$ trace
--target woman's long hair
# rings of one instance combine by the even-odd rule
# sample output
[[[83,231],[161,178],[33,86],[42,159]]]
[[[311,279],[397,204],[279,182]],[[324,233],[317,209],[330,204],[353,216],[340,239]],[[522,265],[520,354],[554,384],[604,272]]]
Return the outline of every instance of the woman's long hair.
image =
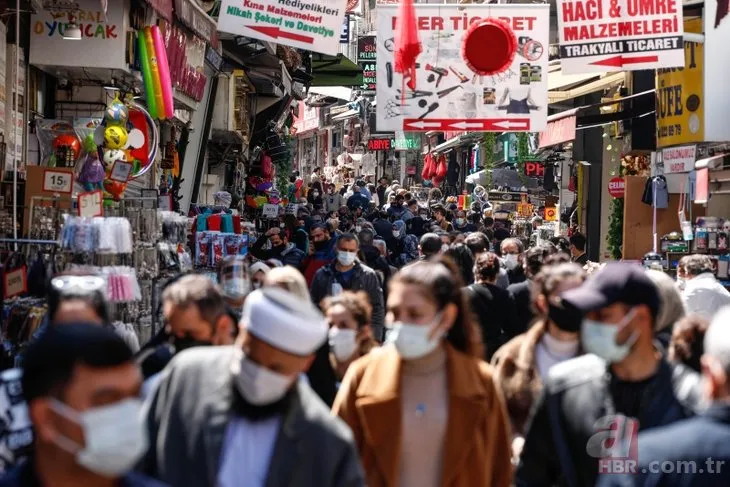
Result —
[[[444,309],[448,304],[456,304],[458,311],[456,319],[446,338],[453,347],[464,353],[480,359],[484,357],[484,348],[479,328],[473,320],[469,302],[463,290],[463,285],[459,270],[452,260],[444,256],[406,266],[394,277],[392,282],[419,286],[423,289],[426,296],[434,301],[439,311]]]

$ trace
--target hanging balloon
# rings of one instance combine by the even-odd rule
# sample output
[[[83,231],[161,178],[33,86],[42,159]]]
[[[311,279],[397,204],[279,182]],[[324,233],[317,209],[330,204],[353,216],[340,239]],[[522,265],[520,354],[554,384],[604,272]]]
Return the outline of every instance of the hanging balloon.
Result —
[[[138,171],[135,171],[130,177],[131,180],[142,176],[153,167],[157,154],[159,142],[159,131],[153,119],[148,111],[143,106],[136,102],[133,101],[129,104],[131,109],[142,113],[147,121],[147,129],[146,137],[151,137],[148,141],[148,147],[149,151],[146,164],[142,164]]]
[[[462,56],[472,71],[481,76],[489,76],[501,73],[509,69],[513,62],[517,51],[517,39],[509,24],[502,20],[490,17],[472,24],[464,37],[462,43]],[[489,46],[488,50],[484,46]]]

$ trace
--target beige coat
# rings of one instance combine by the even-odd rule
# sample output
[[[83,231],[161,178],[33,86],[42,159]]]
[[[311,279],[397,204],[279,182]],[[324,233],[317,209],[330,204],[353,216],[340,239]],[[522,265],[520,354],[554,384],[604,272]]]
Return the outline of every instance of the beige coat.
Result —
[[[512,470],[510,458],[511,435],[503,399],[493,380],[491,367],[482,361],[468,356],[447,345],[447,383],[449,387],[448,422],[444,449],[442,487],[507,487],[511,484]],[[333,412],[341,417],[352,429],[365,473],[367,487],[398,487],[401,435],[401,400],[399,393],[401,359],[394,347],[385,347],[377,353],[372,353],[354,362],[348,370],[333,406]]]
[[[499,349],[492,358],[492,362],[495,372],[495,381],[499,386],[504,397],[515,434],[524,435],[524,429],[533,404],[541,392],[543,384],[537,367],[535,354],[537,345],[545,332],[545,325],[543,321],[538,321],[526,332],[515,337]]]

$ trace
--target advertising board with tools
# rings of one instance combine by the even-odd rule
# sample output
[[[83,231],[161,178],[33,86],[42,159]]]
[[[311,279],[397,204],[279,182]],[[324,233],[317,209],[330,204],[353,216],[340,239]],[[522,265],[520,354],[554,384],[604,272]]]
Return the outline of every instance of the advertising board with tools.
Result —
[[[339,40],[342,33],[344,17],[348,6],[347,0],[222,0],[218,22],[218,31],[268,41],[330,55],[337,55],[340,47]]]
[[[684,65],[683,30],[683,9],[681,0],[557,0],[557,11],[561,66],[562,71],[568,74],[680,67]]]
[[[416,4],[417,25],[423,49],[416,62],[415,90],[408,88],[401,74],[394,71],[395,34],[399,7],[378,5],[377,72],[377,128],[378,132],[439,130],[446,131],[542,131],[547,125],[547,91],[549,24],[549,4],[446,5]]]

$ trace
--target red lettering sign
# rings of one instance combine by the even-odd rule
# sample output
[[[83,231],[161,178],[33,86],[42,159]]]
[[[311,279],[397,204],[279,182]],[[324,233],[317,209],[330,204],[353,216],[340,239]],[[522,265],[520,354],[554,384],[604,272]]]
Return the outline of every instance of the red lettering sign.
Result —
[[[553,121],[549,121],[546,130],[540,133],[539,138],[539,147],[542,148],[570,141],[575,139],[576,121],[576,116],[567,116]]]
[[[624,198],[625,192],[625,180],[620,177],[615,177],[609,181],[608,185],[608,189],[611,196],[615,198]]]
[[[530,177],[540,178],[544,177],[545,169],[544,163],[539,162],[535,161],[533,162],[525,162],[524,166],[524,170],[525,176]]]
[[[370,139],[368,142],[368,150],[375,151],[382,151],[391,150],[392,146],[392,142],[391,139]]]

